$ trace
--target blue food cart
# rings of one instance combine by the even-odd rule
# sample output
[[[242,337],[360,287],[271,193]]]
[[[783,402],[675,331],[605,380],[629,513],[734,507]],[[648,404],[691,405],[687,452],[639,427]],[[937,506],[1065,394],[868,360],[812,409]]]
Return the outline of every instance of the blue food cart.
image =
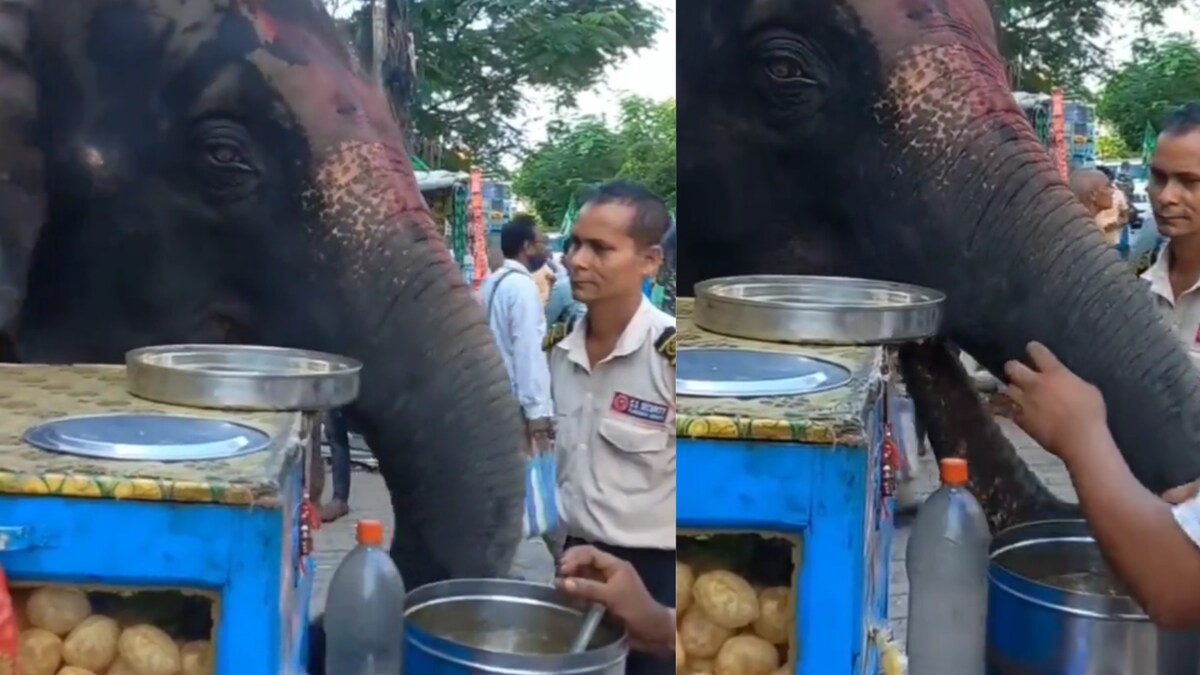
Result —
[[[818,345],[730,336],[756,332],[763,318],[749,304],[755,282],[729,289],[730,307],[709,306],[710,315],[730,311],[719,321],[721,332],[701,327],[696,315],[703,298],[679,300],[677,307],[678,552],[685,577],[694,578],[693,602],[680,621],[682,646],[694,646],[702,655],[683,672],[702,672],[715,648],[702,640],[749,632],[770,636],[758,623],[726,634],[720,626],[689,637],[687,612],[695,611],[702,595],[701,574],[720,569],[743,577],[758,594],[763,617],[769,611],[766,587],[790,588],[792,618],[786,645],[775,640],[780,666],[797,675],[874,675],[880,667],[880,651],[896,656],[887,627],[888,577],[897,454],[887,408],[886,346]],[[859,326],[895,341],[936,330],[937,311],[909,322],[867,316],[834,323],[834,327]],[[778,298],[787,294],[767,288],[764,296]]]
[[[278,411],[223,410],[167,404],[132,395],[125,367],[101,366],[0,365],[0,457],[0,564],[8,577],[25,641],[27,631],[42,632],[38,637],[67,644],[85,616],[122,639],[120,653],[100,649],[87,673],[127,673],[126,634],[137,629],[143,644],[156,643],[162,650],[152,657],[166,671],[215,675],[274,675],[306,672],[308,615],[314,580],[310,533],[305,517],[307,459],[317,447],[319,414],[299,411],[282,401]],[[207,371],[202,360],[192,362],[192,375],[215,374],[218,379],[263,383],[264,372],[239,373],[234,362]],[[235,385],[233,407],[255,407],[252,401],[237,400]],[[220,392],[220,384],[192,394]],[[74,666],[65,647],[59,659]],[[286,387],[301,385],[302,375]]]

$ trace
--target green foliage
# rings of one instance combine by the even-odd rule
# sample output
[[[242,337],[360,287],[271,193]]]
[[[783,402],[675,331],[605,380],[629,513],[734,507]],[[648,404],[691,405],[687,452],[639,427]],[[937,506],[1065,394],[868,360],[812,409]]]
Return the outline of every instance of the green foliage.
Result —
[[[1112,124],[1123,142],[1130,148],[1141,148],[1147,122],[1157,127],[1174,108],[1190,101],[1200,100],[1200,49],[1184,36],[1175,36],[1156,44],[1143,40],[1136,44],[1132,59],[1116,71],[1103,87],[1097,111],[1100,117]]]
[[[995,6],[1001,53],[1007,59],[1015,90],[1048,93],[1055,86],[1062,87],[1071,98],[1087,100],[1083,84],[1085,76],[1103,76],[1110,68],[1105,31],[1113,22],[1113,10],[1120,9],[1133,15],[1132,26],[1118,26],[1122,29],[1161,26],[1165,10],[1189,4],[1184,0],[996,0]]]
[[[630,53],[650,46],[664,19],[639,0],[415,0],[410,10],[417,60],[417,101],[413,111],[413,124],[421,137],[440,140],[443,148],[469,153],[469,162],[493,168],[502,155],[519,153],[525,143],[521,130],[510,124],[525,102],[523,91],[549,92],[560,106],[572,106],[576,96],[595,85],[607,69],[623,61]],[[370,6],[361,4],[346,26],[362,54],[364,41],[370,34]]]
[[[656,102],[639,97],[628,97],[621,102],[621,115],[615,130],[593,116],[569,120],[556,120],[549,125],[547,140],[526,157],[519,169],[512,185],[515,192],[529,203],[542,222],[553,229],[558,226],[572,199],[578,204],[591,186],[618,177],[641,183],[664,199],[674,210],[676,190],[676,145],[675,100]]]
[[[1098,158],[1102,160],[1109,161],[1121,160],[1136,156],[1138,153],[1131,149],[1119,135],[1112,133],[1106,133],[1098,136],[1096,143],[1096,147]]]

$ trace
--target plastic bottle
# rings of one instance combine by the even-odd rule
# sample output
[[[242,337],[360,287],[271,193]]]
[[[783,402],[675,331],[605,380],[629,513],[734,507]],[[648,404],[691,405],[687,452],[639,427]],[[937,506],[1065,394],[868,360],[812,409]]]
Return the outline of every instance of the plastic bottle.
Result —
[[[377,520],[362,520],[357,523],[356,531],[358,546],[344,558],[335,571],[329,585],[324,620],[326,639],[326,672],[330,675],[400,675],[402,668],[403,619],[406,590],[400,574],[387,552],[382,549],[383,525]]]
[[[913,524],[908,543],[906,563],[909,582],[909,600],[907,646],[910,672],[916,675],[981,675],[985,672],[987,595],[990,533],[984,512],[972,494],[966,490],[969,469],[963,459],[944,459],[940,462],[941,486],[921,506]]]

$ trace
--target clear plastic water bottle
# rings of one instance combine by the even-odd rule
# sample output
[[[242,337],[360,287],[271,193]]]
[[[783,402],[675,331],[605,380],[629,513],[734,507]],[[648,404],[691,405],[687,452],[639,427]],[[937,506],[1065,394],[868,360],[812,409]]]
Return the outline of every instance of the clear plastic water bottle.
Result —
[[[400,675],[402,668],[403,619],[406,590],[401,576],[387,552],[382,549],[383,525],[377,520],[362,520],[357,523],[357,547],[346,556],[336,569],[329,585],[324,620],[326,639],[326,672],[330,675]]]
[[[984,512],[972,494],[967,491],[968,469],[966,461],[961,459],[943,459],[940,463],[941,485],[918,510],[908,542],[906,563],[909,582],[909,600],[907,646],[910,671],[916,675],[982,675],[985,671],[986,625],[990,531]]]

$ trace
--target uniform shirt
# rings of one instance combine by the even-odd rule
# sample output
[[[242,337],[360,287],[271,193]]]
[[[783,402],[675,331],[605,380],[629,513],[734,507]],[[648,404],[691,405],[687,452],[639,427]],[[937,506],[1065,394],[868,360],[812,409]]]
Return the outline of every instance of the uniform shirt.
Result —
[[[631,548],[675,550],[676,465],[675,367],[655,346],[666,335],[673,335],[675,318],[657,309],[645,297],[610,355],[592,367],[587,356],[585,340],[586,320],[578,322],[570,333],[548,351],[557,421],[556,443],[560,516],[569,535],[589,541]]]
[[[1200,367],[1200,280],[1178,297],[1174,296],[1169,277],[1169,244],[1160,253],[1156,261],[1141,277],[1149,283],[1150,288],[1165,319],[1175,332],[1187,350],[1194,366]]]
[[[527,420],[553,417],[553,406],[550,388],[550,377],[542,347],[546,328],[542,306],[534,280],[524,265],[518,261],[506,259],[498,270],[486,278],[480,288],[479,297],[509,377],[512,390]]]

